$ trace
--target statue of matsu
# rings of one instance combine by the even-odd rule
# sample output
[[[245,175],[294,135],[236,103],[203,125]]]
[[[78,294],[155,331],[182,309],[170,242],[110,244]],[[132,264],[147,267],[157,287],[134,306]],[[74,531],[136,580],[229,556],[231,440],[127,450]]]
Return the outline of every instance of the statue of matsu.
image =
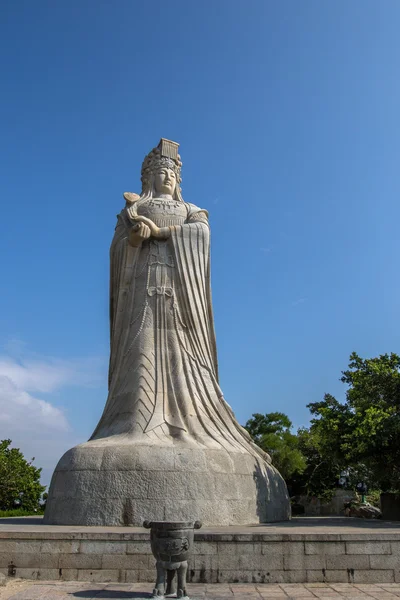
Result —
[[[141,172],[142,194],[125,193],[126,206],[119,215],[111,250],[110,300],[111,348],[109,371],[109,393],[103,414],[90,440],[68,451],[58,463],[51,483],[45,516],[45,523],[72,525],[140,525],[145,521],[185,521],[200,519],[206,525],[227,525],[286,520],[291,516],[286,485],[267,454],[254,444],[249,435],[238,423],[219,386],[215,337],[210,288],[210,231],[207,211],[184,201],[181,191],[181,164],[177,143],[163,139],[144,159]]]

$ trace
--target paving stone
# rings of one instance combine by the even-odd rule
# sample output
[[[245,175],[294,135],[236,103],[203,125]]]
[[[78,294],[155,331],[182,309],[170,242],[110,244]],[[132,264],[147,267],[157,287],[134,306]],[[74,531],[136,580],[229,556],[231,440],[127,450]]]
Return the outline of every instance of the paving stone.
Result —
[[[359,598],[365,598],[369,597],[368,595],[363,592],[362,592],[359,590],[354,590],[354,589],[350,591],[344,591],[339,593],[341,598],[345,598],[348,599],[349,597],[353,597],[353,599],[356,595]]]
[[[328,598],[340,598],[341,594],[337,592],[334,591],[336,590],[324,590],[320,589],[322,590],[314,590],[313,592],[316,597],[325,599]]]
[[[382,592],[383,593],[379,593],[375,594],[376,593],[369,594],[369,596],[367,596],[376,600],[397,600],[398,596],[394,594]]]
[[[266,595],[262,592],[260,592],[261,596],[261,598],[269,600],[279,600],[286,599],[289,597],[285,594],[279,595],[273,594],[275,595]]]
[[[304,587],[308,588],[306,589],[312,588],[310,589],[317,588],[321,588],[332,589],[332,586],[331,586],[326,583],[306,583]]]
[[[266,594],[271,594],[269,595],[275,594],[279,595],[285,593],[283,589],[281,588],[279,584],[273,584],[275,583],[267,584],[269,583],[265,584],[258,584],[257,583],[256,588],[259,593]]]
[[[286,595],[284,591],[280,589],[279,589],[258,588],[257,587],[258,592],[262,595],[262,597],[276,596],[285,597]]]
[[[45,593],[50,590],[49,586],[45,585],[35,586],[32,585],[24,589],[12,596],[11,596],[10,600],[34,600],[42,598]]]
[[[383,583],[379,584],[379,587],[385,590],[388,589],[392,591],[396,591],[396,590],[400,591],[400,583]]]
[[[291,596],[289,597],[304,598],[315,598],[315,594],[309,590],[308,590],[302,586],[300,587],[288,590],[286,588],[285,592]]]
[[[71,596],[70,593],[65,593],[61,590],[51,590],[53,591],[47,593],[42,596],[40,596],[40,600],[71,600]],[[88,596],[85,596],[85,600],[88,600]]]
[[[374,592],[383,592],[383,589],[378,585],[366,583],[365,584],[359,583],[353,587],[357,589],[367,592],[369,591]]]
[[[227,598],[245,600],[300,600],[305,599],[336,600],[340,599],[347,600],[398,600],[400,596],[400,584],[361,583],[357,584],[337,583],[331,585],[324,583],[309,583],[306,584],[188,584],[188,590],[191,600],[226,600]],[[23,582],[26,587],[4,598],[8,600],[134,600],[143,600],[151,598],[151,586],[141,583],[115,583],[65,582],[61,581],[53,582],[32,582]],[[12,585],[17,585],[18,581],[13,581]],[[4,597],[0,593],[0,600]]]
[[[297,588],[289,589],[285,589],[284,592],[288,595],[295,597],[300,597],[315,598],[315,594],[310,590],[306,589],[303,585],[297,584],[295,585],[299,586]]]

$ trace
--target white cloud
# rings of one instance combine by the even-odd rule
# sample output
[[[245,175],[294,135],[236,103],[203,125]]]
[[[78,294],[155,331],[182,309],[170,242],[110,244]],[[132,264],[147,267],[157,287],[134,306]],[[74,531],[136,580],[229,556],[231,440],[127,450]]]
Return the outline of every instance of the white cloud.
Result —
[[[60,431],[69,431],[69,426],[67,420],[62,411],[47,401],[35,397],[23,389],[13,377],[13,371],[11,368],[9,377],[3,374],[6,369],[2,369],[0,376],[0,432],[3,428],[1,424],[6,423],[13,430],[25,431],[28,432],[38,427],[45,428],[53,428]]]
[[[9,356],[0,355],[0,376],[4,376],[8,377],[19,387],[27,390],[31,392],[40,392],[45,393],[52,392],[65,385],[74,385],[88,387],[96,386],[101,382],[100,367],[104,361],[98,359],[88,358],[76,360],[64,360],[50,357],[40,358],[31,355],[26,357],[17,359]]]
[[[22,346],[18,346],[18,358],[12,355],[15,348],[7,348],[11,353],[0,355],[0,439],[11,438],[14,447],[19,447],[27,458],[36,457],[35,465],[43,467],[42,482],[48,484],[53,470],[57,461],[65,451],[83,440],[76,437],[62,408],[55,406],[51,397],[45,399],[41,396],[52,393],[54,397],[59,391],[68,386],[89,387],[97,387],[103,383],[104,369],[104,360],[95,358],[64,360],[52,357],[40,357],[29,352]]]

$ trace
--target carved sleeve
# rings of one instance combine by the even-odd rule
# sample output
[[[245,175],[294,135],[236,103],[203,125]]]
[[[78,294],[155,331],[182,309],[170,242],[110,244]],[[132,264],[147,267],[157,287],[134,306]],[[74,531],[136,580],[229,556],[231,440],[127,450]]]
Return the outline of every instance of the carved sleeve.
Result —
[[[203,210],[199,210],[187,218],[187,223],[203,223],[207,225],[209,225],[208,219],[208,215],[207,211]]]

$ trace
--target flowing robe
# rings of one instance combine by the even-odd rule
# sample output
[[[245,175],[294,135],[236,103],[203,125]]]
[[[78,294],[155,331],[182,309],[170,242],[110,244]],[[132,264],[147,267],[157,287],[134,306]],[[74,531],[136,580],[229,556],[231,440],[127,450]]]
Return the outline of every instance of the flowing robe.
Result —
[[[111,267],[110,298],[111,350],[109,372],[109,395],[102,417],[91,439],[107,438],[114,435],[139,444],[153,443],[170,445],[182,441],[190,445],[225,449],[229,451],[249,453],[258,458],[269,459],[267,455],[252,443],[250,436],[237,422],[231,409],[224,399],[218,381],[216,347],[210,288],[210,233],[206,211],[187,203],[169,200],[151,199],[135,203],[135,210],[151,219],[159,226],[170,226],[172,235],[166,240],[160,241],[150,238],[137,247],[129,246],[128,237],[133,224],[125,209],[120,213],[110,252]]]

